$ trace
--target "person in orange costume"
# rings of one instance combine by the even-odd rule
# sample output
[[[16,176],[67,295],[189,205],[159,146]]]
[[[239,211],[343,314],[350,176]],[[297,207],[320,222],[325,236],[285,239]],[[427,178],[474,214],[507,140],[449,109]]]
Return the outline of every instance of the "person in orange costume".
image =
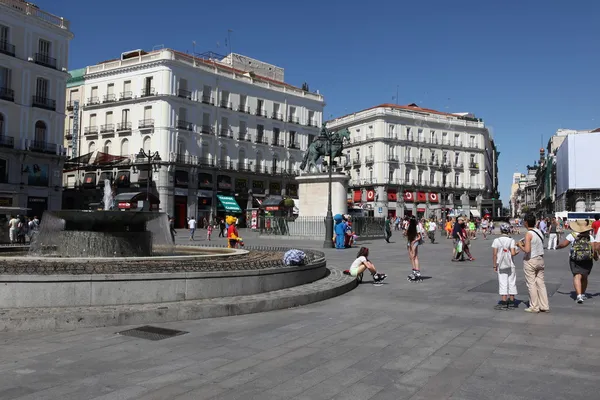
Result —
[[[236,218],[233,216],[227,216],[225,220],[228,225],[227,232],[227,238],[228,248],[237,248],[239,245],[243,246],[243,240],[239,235],[238,230],[236,224]]]

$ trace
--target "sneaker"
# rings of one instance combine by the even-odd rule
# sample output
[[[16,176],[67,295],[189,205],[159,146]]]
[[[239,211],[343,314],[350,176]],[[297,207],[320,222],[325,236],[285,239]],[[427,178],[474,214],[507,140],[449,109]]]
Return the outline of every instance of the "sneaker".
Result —
[[[374,283],[381,283],[386,277],[386,275],[385,274],[377,273],[373,275],[373,279]]]
[[[539,311],[537,310],[535,310],[530,307],[527,308],[523,310],[526,312],[531,313],[539,313]]]
[[[504,301],[500,301],[494,308],[496,310],[504,310],[508,308],[508,303]]]
[[[582,304],[584,301],[585,300],[583,295],[578,295],[576,301],[578,304]]]
[[[514,301],[508,300],[507,303],[507,307],[511,309],[517,308],[517,303]]]

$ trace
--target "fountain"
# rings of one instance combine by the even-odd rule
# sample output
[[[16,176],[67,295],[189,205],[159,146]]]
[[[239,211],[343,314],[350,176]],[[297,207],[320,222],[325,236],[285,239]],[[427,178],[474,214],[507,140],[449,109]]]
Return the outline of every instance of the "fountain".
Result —
[[[104,179],[104,185],[103,200],[104,208],[103,206],[104,211],[109,211],[113,209],[114,207],[114,202],[113,191],[112,187],[110,183],[110,180],[106,179],[105,181]]]
[[[175,246],[172,239],[167,214],[159,212],[114,210],[114,199],[110,182],[104,181],[104,210],[65,210],[44,212],[38,232],[28,250],[22,249],[0,248],[0,306],[10,314],[0,313],[0,332],[8,326],[15,330],[28,329],[41,321],[37,316],[30,320],[28,314],[20,313],[23,309],[39,311],[59,329],[81,326],[96,326],[130,324],[137,320],[156,321],[202,318],[209,316],[222,316],[265,309],[262,299],[250,299],[253,305],[242,310],[235,305],[215,309],[211,302],[197,304],[190,311],[186,308],[189,301],[220,298],[238,301],[236,296],[248,296],[310,283],[327,277],[329,273],[323,253],[305,249],[307,265],[289,267],[282,262],[286,248],[236,249],[182,245]],[[296,304],[295,300],[268,305],[273,308],[286,307]],[[149,313],[142,306],[133,317],[129,306],[147,305]],[[354,287],[344,282],[343,288]]]

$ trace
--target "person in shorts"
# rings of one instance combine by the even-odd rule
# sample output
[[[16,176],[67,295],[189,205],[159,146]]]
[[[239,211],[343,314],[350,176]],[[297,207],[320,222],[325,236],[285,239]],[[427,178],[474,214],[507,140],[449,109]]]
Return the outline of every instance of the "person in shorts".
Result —
[[[518,252],[515,240],[510,237],[511,227],[507,224],[500,225],[501,236],[494,239],[492,245],[493,253],[494,271],[498,273],[499,293],[501,297],[501,301],[496,305],[495,309],[500,310],[502,309],[515,308],[515,295],[517,295],[516,276],[516,267],[513,258]]]
[[[579,220],[570,222],[570,227],[573,231],[556,248],[561,249],[570,246],[570,252],[569,263],[571,271],[573,275],[573,283],[576,294],[576,302],[581,305],[587,297],[586,292],[588,281],[588,277],[592,269],[594,260],[598,260],[598,247],[595,238],[592,233],[593,229],[592,224],[587,220]]]
[[[378,273],[372,262],[368,260],[369,253],[369,249],[365,247],[361,247],[358,252],[357,257],[353,262],[351,266],[348,271],[349,276],[357,277],[366,270],[368,270],[371,272],[373,279],[373,284],[380,284],[387,276],[382,273]]]

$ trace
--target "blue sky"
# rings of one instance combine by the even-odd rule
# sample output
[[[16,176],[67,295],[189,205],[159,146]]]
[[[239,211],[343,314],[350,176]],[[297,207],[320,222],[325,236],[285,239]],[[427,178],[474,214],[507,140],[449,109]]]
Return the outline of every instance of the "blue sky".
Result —
[[[116,57],[123,51],[160,45],[190,52],[195,40],[197,53],[210,50],[226,54],[227,29],[233,29],[231,44],[234,51],[284,67],[287,82],[300,86],[306,80],[312,90],[319,89],[326,99],[325,117],[336,116],[393,100],[398,86],[400,104],[416,103],[421,106],[451,112],[473,112],[491,128],[500,150],[500,190],[503,201],[508,199],[511,176],[516,169],[523,170],[537,158],[542,136],[545,142],[559,128],[587,129],[600,126],[598,107],[600,46],[597,18],[600,13],[600,2],[575,0],[567,2],[527,1],[385,1],[376,2],[331,0],[292,2],[264,0],[258,2],[233,0],[225,1],[176,0],[169,2],[154,0],[105,0],[86,7],[81,0],[37,0],[40,8],[69,19],[75,36],[71,43],[70,68],[78,68]]]

